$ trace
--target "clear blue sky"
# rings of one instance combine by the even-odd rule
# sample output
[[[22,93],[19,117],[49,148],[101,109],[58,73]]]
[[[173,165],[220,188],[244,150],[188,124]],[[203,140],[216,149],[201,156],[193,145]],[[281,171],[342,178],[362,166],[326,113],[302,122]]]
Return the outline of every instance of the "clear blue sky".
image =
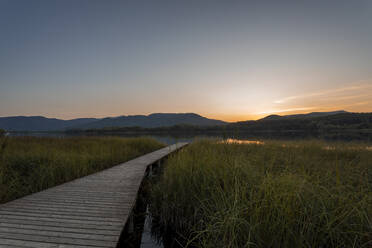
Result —
[[[240,120],[256,118],[273,113],[285,114],[303,112],[343,109],[361,112],[372,111],[372,0],[259,1],[177,0],[162,1],[58,0],[0,0],[0,116],[19,115],[39,115],[62,118],[115,116],[133,114],[146,114],[156,112],[194,112],[210,117],[228,120]]]

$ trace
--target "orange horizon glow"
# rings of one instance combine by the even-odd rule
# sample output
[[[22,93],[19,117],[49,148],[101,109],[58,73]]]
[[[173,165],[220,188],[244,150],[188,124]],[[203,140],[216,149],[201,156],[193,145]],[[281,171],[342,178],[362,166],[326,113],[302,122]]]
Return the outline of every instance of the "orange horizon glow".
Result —
[[[271,115],[278,115],[283,116],[287,115],[306,114],[314,112],[326,112],[339,111],[343,110],[347,112],[360,113],[369,113],[369,111],[350,111],[343,109],[336,108],[330,109],[329,110],[318,108],[320,109],[314,109],[314,111],[299,111],[279,112],[267,112],[266,114],[250,115],[233,116],[223,115],[205,115],[207,116],[202,115],[202,116],[207,118],[221,120],[227,122],[236,122],[254,120],[258,120]]]
[[[270,115],[282,115],[303,114],[313,112],[324,112],[344,110],[350,112],[372,112],[372,79],[341,85],[337,87],[318,87],[310,91],[297,90],[296,94],[289,92],[284,93],[277,90],[267,91],[263,88],[258,88],[254,91],[249,88],[216,89],[208,95],[196,95],[192,92],[186,92],[181,97],[177,95],[168,95],[162,92],[152,95],[146,95],[147,102],[141,100],[145,98],[122,98],[120,93],[109,98],[103,97],[85,102],[79,108],[72,102],[58,104],[56,110],[48,109],[49,105],[46,105],[42,102],[36,106],[26,110],[29,105],[23,105],[16,108],[11,107],[5,112],[1,113],[1,116],[44,116],[50,118],[66,119],[85,118],[97,118],[114,117],[126,115],[148,115],[154,113],[195,113],[207,118],[222,120],[228,122],[234,122],[260,119]],[[160,102],[156,99],[166,99]],[[188,101],[184,99],[193,99],[193,101]],[[184,98],[182,102],[180,97]]]
[[[52,115],[44,115],[40,114],[36,115],[29,114],[19,115],[20,116],[43,116],[47,118],[53,118],[65,120],[68,120],[80,118],[98,118],[96,119],[105,118],[113,118],[121,116],[144,115],[149,115],[155,113],[180,113],[178,114],[187,113],[193,113],[198,114],[206,118],[219,120],[232,123],[233,122],[248,121],[253,120],[257,120],[261,119],[270,115],[279,115],[281,116],[299,114],[307,114],[313,112],[326,112],[339,111],[343,110],[347,112],[362,113],[367,113],[372,111],[354,111],[346,109],[342,109],[341,105],[340,108],[334,107],[335,108],[325,109],[320,107],[318,108],[314,108],[310,111],[282,111],[264,112],[257,114],[244,114],[240,115],[226,114],[206,114],[195,112],[155,112],[132,114],[117,114],[113,113],[108,115],[79,115],[75,116],[75,115],[67,117],[60,117]],[[6,116],[0,116],[1,118]]]
[[[87,1],[56,1],[34,1],[20,0],[23,4],[13,1],[6,1],[0,9],[2,37],[0,47],[0,116],[43,116],[63,119],[133,115],[147,115],[153,113],[195,113],[210,118],[233,122],[259,119],[272,114],[284,115],[341,110],[352,112],[372,112],[372,31],[372,1],[347,1],[337,4],[332,1],[233,1],[219,1],[213,4],[203,1],[95,1],[94,5]],[[26,11],[20,12],[20,4]]]

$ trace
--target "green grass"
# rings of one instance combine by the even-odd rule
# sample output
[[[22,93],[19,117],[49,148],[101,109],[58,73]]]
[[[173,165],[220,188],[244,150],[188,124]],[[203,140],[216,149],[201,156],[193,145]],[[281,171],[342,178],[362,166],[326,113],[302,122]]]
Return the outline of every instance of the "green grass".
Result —
[[[0,138],[0,204],[20,197],[32,193],[99,171],[163,147],[162,144],[153,139],[147,138],[94,137],[62,138],[11,137],[10,137]]]
[[[160,225],[163,232],[175,232],[183,245],[198,247],[348,247],[372,247],[372,151],[362,149],[362,144],[326,144],[318,141],[304,142],[267,142],[263,145],[253,144],[219,144],[215,141],[200,141],[190,145],[169,159],[161,177],[152,187],[150,211]]]

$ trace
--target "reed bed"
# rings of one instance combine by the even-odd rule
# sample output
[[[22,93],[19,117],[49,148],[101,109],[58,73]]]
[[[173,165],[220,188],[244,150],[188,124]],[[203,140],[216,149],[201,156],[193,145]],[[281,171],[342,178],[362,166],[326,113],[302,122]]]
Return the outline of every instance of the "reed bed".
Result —
[[[150,210],[154,219],[160,226],[157,230],[164,234],[174,233],[181,245],[187,247],[321,247],[372,247],[372,152],[360,144],[346,144],[338,143],[328,144],[319,141],[301,142],[282,142],[266,141],[262,144],[241,144],[202,140],[188,146],[170,158],[160,179],[152,185]]]
[[[20,197],[32,193],[105,169],[163,147],[162,144],[153,139],[147,138],[94,137],[60,138],[15,137],[4,137],[0,139],[0,204]]]

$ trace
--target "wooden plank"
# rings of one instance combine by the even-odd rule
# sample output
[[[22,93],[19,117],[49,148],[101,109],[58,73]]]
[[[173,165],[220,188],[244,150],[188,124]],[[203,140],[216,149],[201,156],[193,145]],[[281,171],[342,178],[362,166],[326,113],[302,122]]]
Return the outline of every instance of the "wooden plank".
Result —
[[[94,196],[102,198],[102,199],[107,198],[115,198],[125,196],[129,194],[127,193],[119,193],[101,192],[97,192],[79,191],[75,191],[75,192],[64,190],[54,190],[56,191],[51,191],[47,193],[49,194],[41,194],[38,196],[52,196],[52,198],[54,194],[64,194],[64,196],[82,196],[89,197]]]
[[[93,221],[98,221],[104,223],[122,223],[121,218],[117,217],[106,217],[92,216],[94,217],[86,216],[81,216],[71,215],[59,214],[44,212],[46,213],[25,212],[16,212],[0,210],[0,217],[4,216],[15,216],[30,217],[34,217],[38,218],[39,217],[56,219],[67,220],[72,220]]]
[[[122,214],[124,214],[128,211],[124,209],[120,209],[112,208],[111,212],[105,211],[105,208],[92,208],[94,207],[89,208],[83,207],[81,208],[77,206],[51,206],[39,204],[40,205],[33,205],[27,204],[29,205],[12,205],[12,208],[8,207],[7,208],[3,208],[3,210],[9,210],[14,211],[16,212],[24,210],[26,211],[31,210],[36,212],[45,211],[47,212],[52,211],[62,213],[75,213],[81,215],[79,214],[90,216],[112,216],[110,215],[116,216]]]
[[[74,248],[91,247],[116,247],[117,242],[135,203],[138,191],[148,166],[187,144],[183,143],[178,145],[173,145],[134,159],[97,173],[27,196],[5,204],[0,205],[0,247],[42,247]]]
[[[110,195],[118,197],[121,196],[125,196],[129,194],[125,192],[114,192],[106,191],[108,192],[102,191],[85,190],[84,189],[83,187],[77,187],[73,188],[71,187],[67,188],[67,186],[65,190],[58,189],[53,191],[55,193],[81,194],[88,195],[92,195],[103,194]],[[119,189],[121,188],[116,188],[116,190]]]
[[[98,233],[92,234],[80,233],[68,232],[65,230],[61,232],[62,231],[57,231],[41,230],[37,229],[37,230],[20,228],[4,227],[0,227],[0,233],[7,234],[5,233],[12,234],[25,234],[42,236],[51,237],[59,237],[79,239],[95,240],[102,241],[111,241],[116,240],[117,234],[113,235],[101,234],[96,234]]]
[[[26,202],[14,204],[3,207],[4,209],[9,208],[36,208],[41,207],[48,208],[69,209],[78,209],[76,210],[83,209],[81,210],[101,211],[107,208],[113,210],[111,211],[118,210],[122,210],[116,208],[116,205],[100,204],[92,203],[94,204],[89,204],[90,202],[89,201],[81,202],[52,202],[50,201],[46,203],[38,201],[24,201]],[[119,202],[123,205],[123,210],[127,208],[130,208],[130,204],[123,202]]]
[[[73,220],[77,218],[74,217],[82,217],[82,219],[97,219],[104,218],[102,219],[106,221],[106,220],[117,221],[121,222],[121,218],[117,218],[118,214],[116,213],[102,211],[100,212],[95,212],[95,213],[83,211],[78,211],[70,210],[70,211],[50,209],[34,209],[30,208],[28,209],[24,209],[16,208],[18,209],[11,210],[5,209],[7,210],[0,210],[0,214],[10,214],[14,213],[15,215],[38,216],[42,215],[42,217],[47,216],[57,216],[61,218],[63,218],[66,216],[71,216]],[[125,214],[129,212],[129,210],[125,212],[122,212],[122,214]]]
[[[31,200],[28,199],[23,202],[28,203],[28,202],[39,203],[46,203],[44,204],[53,203],[58,203],[62,205],[72,205],[74,204],[85,205],[85,206],[90,204],[99,206],[104,207],[115,207],[120,203],[122,203],[118,201],[116,202],[99,202],[92,200],[78,200],[58,199],[54,199],[49,198],[45,199],[41,199]],[[125,204],[125,202],[121,202],[124,204]]]
[[[117,235],[119,231],[115,230],[104,230],[90,229],[86,229],[83,227],[73,227],[75,228],[67,227],[60,227],[48,226],[28,224],[24,224],[4,223],[0,223],[0,227],[16,228],[21,229],[41,230],[48,231],[64,232],[75,233],[89,234],[108,235]]]
[[[12,215],[8,214],[6,215],[0,215],[0,220],[1,222],[5,221],[4,222],[8,219],[13,219],[24,220],[26,223],[31,220],[36,220],[49,221],[63,223],[87,224],[90,225],[108,225],[118,227],[118,226],[122,226],[122,223],[117,221],[116,222],[112,222],[99,220],[91,220],[75,219],[59,218],[53,217],[33,216],[16,215],[14,214]]]
[[[34,198],[33,201],[46,201],[50,200],[68,202],[86,202],[84,201],[93,202],[99,204],[115,204],[115,206],[118,202],[122,202],[126,201],[125,198],[129,198],[135,196],[134,192],[132,195],[129,195],[123,198],[108,198],[104,199],[96,197],[87,197],[81,196],[83,197],[73,196],[70,197],[66,196],[57,197],[53,198],[52,196],[44,197],[43,196],[37,197]],[[133,190],[135,189],[131,189],[129,190]]]
[[[89,202],[78,202],[80,203],[73,202],[69,202],[68,204],[65,202],[45,202],[35,201],[37,202],[31,201],[23,202],[25,203],[12,204],[11,207],[17,208],[17,207],[22,206],[28,206],[37,208],[39,206],[49,207],[62,208],[85,209],[89,209],[93,210],[95,209],[101,211],[107,209],[111,209],[111,211],[117,210],[121,210],[116,208],[116,205],[107,205],[89,204]],[[124,207],[130,207],[130,205],[126,205],[124,202],[122,205]],[[7,207],[10,207],[8,204]]]
[[[59,222],[42,220],[28,220],[26,221],[22,219],[2,219],[1,222],[3,224],[19,224],[23,225],[26,223],[30,225],[32,225],[44,227],[56,227],[73,228],[77,228],[93,230],[100,230],[107,231],[105,230],[113,231],[117,231],[118,227],[117,226],[105,225],[101,225],[82,223]]]
[[[116,239],[112,241],[91,240],[83,239],[68,238],[60,237],[51,237],[38,235],[26,234],[22,234],[2,233],[1,231],[0,235],[0,239],[5,238],[5,239],[26,240],[30,241],[43,242],[59,244],[72,245],[77,245],[84,246],[86,245],[96,247],[116,247],[117,241]]]
[[[92,247],[90,246],[85,246],[87,245],[82,246],[78,245],[55,244],[54,243],[38,242],[31,241],[17,240],[4,238],[0,238],[0,247],[3,248],[21,248],[19,247],[26,248],[83,248]]]

